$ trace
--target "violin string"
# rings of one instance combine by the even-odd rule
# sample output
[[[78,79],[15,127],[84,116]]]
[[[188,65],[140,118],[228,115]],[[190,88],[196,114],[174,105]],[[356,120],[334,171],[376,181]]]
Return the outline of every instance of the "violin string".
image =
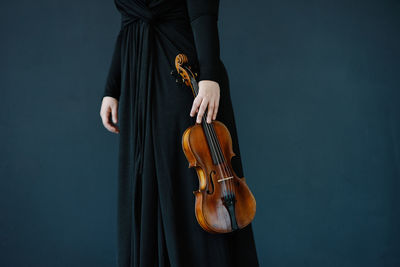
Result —
[[[222,173],[224,173],[224,177],[222,178],[226,178],[229,177],[229,173],[225,167],[225,158],[223,155],[223,154],[222,150],[218,141],[218,138],[215,132],[215,128],[210,124],[211,131],[210,129],[210,131],[212,135],[211,139],[212,138],[216,144],[220,159],[220,165],[223,165],[224,168],[222,168]],[[229,183],[228,186],[228,191],[230,195],[232,193],[232,189],[229,187]],[[227,180],[223,180],[222,182],[226,185],[227,184]]]
[[[219,146],[219,150],[223,158],[223,166],[225,170],[226,174],[227,172],[227,177],[233,177],[233,176],[230,170],[227,166],[227,163],[225,157],[223,155],[222,150],[218,141],[217,145]],[[234,185],[231,178],[222,182],[226,182],[228,185],[230,195],[235,194]],[[213,127],[211,133],[217,138],[217,136]]]
[[[204,131],[208,134],[210,142],[211,142],[210,146],[211,146],[215,156],[216,156],[219,162],[224,159],[220,157],[222,156],[218,154],[218,150],[214,148],[217,146],[215,143],[219,143],[215,141],[211,133],[213,132],[210,129],[211,125],[209,125],[206,121],[205,117],[207,116],[206,113],[208,112],[205,112],[205,116],[203,116],[203,126],[205,127]],[[224,192],[223,191],[224,196],[226,196],[228,190],[225,183],[223,183],[222,187]],[[221,166],[219,166],[220,172],[221,173],[225,176],[223,169],[221,169]],[[217,164],[220,165],[218,161]],[[221,181],[223,182],[225,181]]]
[[[209,133],[211,133],[210,140],[211,138],[211,142],[213,142],[213,146],[217,146],[216,153],[217,157],[219,157],[219,165],[221,170],[221,173],[223,173],[224,178],[230,177],[228,169],[226,167],[226,162],[221,149],[217,136],[215,132],[215,129],[212,124],[207,123],[206,126]],[[225,185],[229,185],[227,190],[231,196],[232,192],[232,188],[231,183],[229,183],[230,178],[227,182],[227,180],[220,181],[223,183],[224,188],[228,187]],[[224,168],[221,168],[222,163]],[[225,196],[227,196],[226,193]]]
[[[217,166],[219,170],[219,172],[222,176],[222,178],[225,178],[226,176],[224,168],[222,168],[221,159],[220,160],[219,158],[217,165]],[[228,189],[225,182],[226,181],[221,181],[221,186],[223,189],[223,195],[225,198],[228,194],[229,187]],[[216,152],[217,158],[218,156],[218,155]],[[213,142],[212,139],[211,142]],[[220,183],[219,181],[218,183]],[[220,158],[220,155],[219,157]]]

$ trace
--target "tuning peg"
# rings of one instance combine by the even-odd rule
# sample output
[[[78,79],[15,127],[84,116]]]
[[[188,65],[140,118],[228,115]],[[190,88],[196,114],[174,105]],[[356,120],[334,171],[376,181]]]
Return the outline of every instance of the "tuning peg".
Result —
[[[173,68],[170,72],[170,74],[176,77],[178,76],[178,74],[176,70],[174,69]]]

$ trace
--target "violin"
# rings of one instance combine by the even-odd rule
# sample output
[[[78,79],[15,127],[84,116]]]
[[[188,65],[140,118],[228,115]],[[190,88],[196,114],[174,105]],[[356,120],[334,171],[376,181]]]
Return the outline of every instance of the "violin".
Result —
[[[205,111],[201,123],[196,123],[185,130],[182,137],[182,149],[189,163],[189,168],[194,167],[196,171],[199,181],[199,189],[192,192],[195,196],[195,216],[200,226],[206,231],[212,233],[227,233],[235,231],[248,225],[253,220],[256,210],[256,202],[254,197],[247,185],[244,177],[239,178],[234,171],[231,164],[231,158],[237,154],[233,153],[231,136],[227,127],[220,121],[214,120],[208,124],[206,120],[207,115]],[[189,64],[186,54],[178,54],[175,59],[176,74],[180,75],[184,84],[191,88],[195,98],[198,93],[198,85],[196,79],[197,73],[193,73]]]

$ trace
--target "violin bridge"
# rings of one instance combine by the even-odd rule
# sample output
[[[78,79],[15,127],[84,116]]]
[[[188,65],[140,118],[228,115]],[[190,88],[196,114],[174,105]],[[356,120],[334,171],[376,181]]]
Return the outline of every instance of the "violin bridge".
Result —
[[[216,181],[220,182],[231,179],[234,177],[232,176],[228,177],[226,177],[218,180]]]

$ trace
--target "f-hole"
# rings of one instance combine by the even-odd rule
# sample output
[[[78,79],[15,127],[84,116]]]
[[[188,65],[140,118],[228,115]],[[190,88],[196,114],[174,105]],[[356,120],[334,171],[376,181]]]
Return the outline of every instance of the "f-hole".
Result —
[[[212,174],[214,174],[217,172],[214,170],[212,170],[209,175],[209,182],[207,184],[207,193],[209,194],[213,194],[214,192],[214,186],[212,176]],[[209,187],[210,183],[212,187],[212,191],[209,190]]]

